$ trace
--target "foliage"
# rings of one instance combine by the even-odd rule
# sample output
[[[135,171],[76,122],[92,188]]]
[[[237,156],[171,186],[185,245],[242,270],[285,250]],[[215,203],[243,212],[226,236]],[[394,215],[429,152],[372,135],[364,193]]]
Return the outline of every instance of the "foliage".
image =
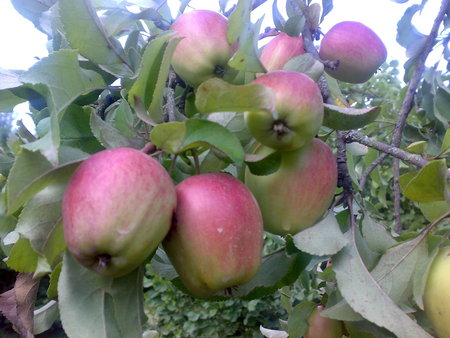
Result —
[[[408,52],[403,85],[400,81],[397,61],[382,65],[380,71],[365,84],[345,85],[322,73],[331,60],[318,60],[312,39],[320,39],[319,26],[333,8],[333,1],[286,1],[286,11],[280,11],[275,0],[271,12],[277,30],[302,37],[308,54],[285,64],[292,71],[305,72],[317,80],[326,103],[326,117],[318,135],[336,150],[339,180],[333,204],[321,220],[306,230],[282,237],[268,234],[262,265],[253,280],[221,292],[202,302],[191,297],[161,247],[135,271],[117,278],[102,276],[80,265],[66,249],[61,210],[65,187],[81,161],[102,150],[120,147],[140,149],[157,159],[167,170],[176,184],[195,174],[224,171],[243,181],[247,167],[256,175],[269,175],[280,168],[281,155],[255,156],[256,143],[245,122],[251,112],[277,123],[276,96],[268,87],[251,83],[263,70],[257,47],[262,20],[252,21],[251,11],[265,1],[241,0],[235,5],[219,0],[220,11],[228,17],[226,42],[235,46],[230,60],[196,88],[189,87],[170,65],[180,41],[168,31],[172,22],[187,8],[189,1],[180,1],[180,10],[173,15],[167,1],[72,0],[11,0],[18,11],[48,36],[49,55],[25,71],[0,70],[0,111],[8,111],[21,102],[29,102],[29,111],[37,130],[33,134],[21,124],[2,146],[0,157],[0,246],[1,268],[16,272],[16,282],[0,295],[0,311],[23,337],[45,332],[60,320],[66,334],[72,337],[141,337],[156,334],[180,336],[251,336],[260,325],[274,329],[264,335],[302,336],[307,328],[306,321],[317,302],[327,306],[322,315],[344,322],[347,332],[356,337],[428,337],[434,332],[425,315],[423,299],[428,268],[439,249],[449,245],[449,174],[450,118],[448,11],[440,10],[430,36],[418,32],[411,21],[428,2],[410,6],[398,24],[397,40]],[[443,63],[422,70],[430,50],[443,47]],[[380,165],[367,172],[382,152],[392,154]],[[390,170],[401,158],[400,173]],[[394,225],[400,212],[401,227]],[[356,138],[348,128],[358,129]],[[400,122],[409,115],[405,125]]]

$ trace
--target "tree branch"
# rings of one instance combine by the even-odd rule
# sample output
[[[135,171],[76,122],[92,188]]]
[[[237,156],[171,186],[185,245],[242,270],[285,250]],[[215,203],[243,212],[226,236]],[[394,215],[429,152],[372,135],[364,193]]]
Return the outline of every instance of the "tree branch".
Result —
[[[435,20],[429,35],[427,37],[423,49],[416,62],[416,68],[409,84],[406,95],[398,115],[398,121],[395,127],[392,143],[392,146],[399,147],[401,143],[401,139],[408,115],[413,107],[415,95],[425,67],[425,62],[435,43],[439,27],[441,25],[450,2],[449,0],[443,0],[441,4],[440,10]],[[399,176],[400,172],[399,167],[399,160],[394,158],[393,166],[394,172],[393,189],[394,187],[394,208],[395,228],[397,233],[401,233],[402,226],[400,218],[400,193]]]

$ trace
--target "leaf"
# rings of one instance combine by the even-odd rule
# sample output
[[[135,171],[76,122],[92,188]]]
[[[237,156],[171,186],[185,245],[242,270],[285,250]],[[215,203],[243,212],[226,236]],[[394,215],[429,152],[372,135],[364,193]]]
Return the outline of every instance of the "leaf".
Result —
[[[177,154],[193,148],[202,146],[211,147],[221,151],[233,161],[237,163],[243,163],[244,159],[244,151],[237,137],[224,127],[216,123],[210,121],[193,118],[183,122],[171,122],[157,125],[153,128],[149,139],[158,147],[170,153]]]
[[[322,0],[322,8],[323,8],[321,17],[320,22],[323,22],[325,16],[329,13],[330,13],[333,8],[333,0]]]
[[[306,53],[295,57],[291,59],[283,66],[283,70],[295,71],[303,73],[307,75],[317,82],[322,75],[324,71],[324,67],[322,63],[317,61],[310,53]]]
[[[93,134],[96,138],[104,147],[108,149],[122,147],[128,147],[138,149],[142,148],[145,144],[145,140],[141,138],[128,138],[123,135],[115,128],[110,124],[106,122],[100,118],[95,111],[92,111],[90,119],[90,126]]]
[[[16,225],[17,221],[16,219],[10,216],[0,214],[0,255],[1,257],[2,251],[7,257],[9,254],[10,248],[5,245],[4,241],[5,237],[14,230]]]
[[[31,274],[18,273],[13,289],[0,294],[0,311],[6,318],[12,322],[22,336],[28,338],[33,337],[33,311],[39,284],[39,279],[33,279]]]
[[[450,203],[447,201],[437,201],[433,202],[426,202],[419,203],[419,207],[421,211],[424,216],[429,222],[433,222],[446,213],[450,211]]]
[[[149,118],[153,123],[158,122],[162,122],[162,95],[166,84],[166,80],[169,73],[171,58],[175,49],[181,38],[175,38],[166,43],[174,33],[165,33],[150,42],[146,47],[142,58],[138,77],[129,92],[129,101],[137,110],[140,103],[142,106],[143,114],[147,115],[147,109],[150,113]]]
[[[77,159],[73,161],[62,162],[62,164],[56,167],[52,166],[43,155],[23,149],[17,157],[12,168],[6,185],[7,193],[7,209],[9,214],[12,214],[32,197],[36,193],[53,182],[57,182],[62,178],[72,174],[79,163],[83,158]]]
[[[381,111],[381,107],[373,107],[360,109],[350,108],[346,108],[338,106],[328,104],[324,104],[324,118],[323,125],[333,129],[341,130],[345,130],[354,129],[360,128],[374,121]]]
[[[18,87],[22,85],[22,83],[19,79],[20,75],[20,73],[12,71],[13,70],[5,70],[7,69],[0,68],[0,90],[1,90]]]
[[[59,0],[60,19],[64,30],[65,36],[72,48],[77,49],[83,56],[97,64],[108,65],[123,66],[124,75],[133,75],[128,65],[122,48],[119,43],[112,38],[107,36],[97,15],[89,0],[81,0],[77,1],[67,0]]]
[[[341,231],[338,223],[333,213],[334,212],[329,212],[325,217],[313,226],[301,231],[293,236],[294,243],[297,248],[302,251],[310,254],[319,256],[332,255],[336,254],[338,252],[347,244],[348,240]]]
[[[447,193],[447,168],[445,159],[431,161],[420,170],[417,174],[413,173],[408,173],[401,176],[399,180],[400,186],[403,193],[409,199],[419,202],[431,202],[445,200]]]
[[[9,256],[6,262],[9,268],[19,272],[26,273],[31,273],[35,271],[37,266],[38,260],[38,255],[33,249],[30,243],[30,241],[22,237],[20,237],[14,244],[9,254]]]
[[[79,65],[77,52],[72,50],[60,50],[62,51],[52,53],[47,57],[42,59],[21,75],[20,80],[25,83],[34,84],[42,93],[45,98],[50,109],[51,119],[49,132],[42,138],[26,145],[24,147],[32,151],[40,151],[53,164],[58,164],[58,150],[60,143],[60,128],[59,124],[65,110],[74,100],[87,91],[104,86],[104,80],[100,75],[92,71],[82,70]],[[65,76],[59,76],[60,71]]]
[[[279,11],[278,9],[277,0],[274,0],[272,7],[272,15],[275,26],[277,29],[282,31],[285,23],[286,21]]]
[[[441,153],[446,153],[450,151],[450,128],[447,128],[441,148]]]
[[[49,286],[47,290],[47,297],[50,299],[56,299],[58,295],[58,291],[57,290],[59,277],[62,269],[62,262],[60,262],[54,269],[51,273],[50,276],[50,281]]]
[[[427,248],[426,243],[423,239],[423,236],[419,236],[412,240],[398,245],[389,249],[385,252],[376,266],[371,272],[373,277],[384,291],[395,303],[399,305],[405,302],[411,295],[413,275],[420,258],[427,255]]]
[[[230,15],[228,20],[227,35],[227,40],[230,45],[238,43],[241,35],[243,31],[247,28],[251,18],[252,2],[251,0],[240,0],[233,11]]]
[[[36,28],[45,33],[46,32],[41,25],[41,21],[43,14],[49,10],[56,2],[58,0],[12,0],[11,2],[16,10],[23,16],[34,24]]]
[[[58,304],[56,301],[52,300],[40,308],[34,311],[34,326],[33,333],[36,335],[44,332],[50,329],[55,321],[59,318],[59,313]]]
[[[120,337],[142,337],[142,326],[144,322],[142,307],[142,288],[143,270],[139,268],[124,276],[115,279],[98,274],[85,268],[75,261],[67,251],[64,256],[62,269],[58,284],[59,306],[62,324],[67,335],[74,338],[95,337],[101,338]]]
[[[235,14],[238,8],[242,8],[239,4],[249,3],[252,1],[246,0],[239,2],[237,7],[230,17],[229,24],[230,27],[230,21],[233,22],[235,17],[242,15],[240,18],[243,22],[238,27],[242,27],[239,39],[238,49],[228,62],[229,66],[237,70],[247,72],[260,73],[264,72],[264,68],[259,59],[257,45],[260,29],[262,22],[262,17],[255,24],[251,24],[250,17],[246,18],[247,14]]]
[[[423,155],[425,152],[427,148],[428,142],[424,141],[418,141],[412,143],[407,146],[406,150],[411,153],[416,154]]]
[[[362,235],[368,246],[372,251],[382,254],[389,248],[398,243],[388,232],[384,226],[378,223],[366,213],[363,220],[361,229]]]
[[[408,57],[413,58],[420,52],[420,48],[417,48],[417,46],[424,42],[427,36],[418,31],[412,23],[412,19],[416,12],[420,10],[420,5],[412,5],[405,11],[403,16],[400,20],[397,25],[397,35],[396,39],[398,43],[407,49]]]
[[[404,313],[389,297],[381,288],[366,268],[359,254],[354,237],[355,230],[353,227],[351,238],[348,245],[335,256],[333,262],[333,269],[335,272],[339,289],[343,297],[354,310],[370,321],[381,327],[386,328],[392,332],[400,338],[415,337],[425,337],[430,338],[431,336],[427,333],[415,322]]]
[[[260,331],[263,336],[269,338],[288,338],[289,336],[289,335],[286,331],[269,329],[265,328],[261,325],[260,326]]]
[[[276,152],[276,151],[266,155],[247,154],[245,157],[245,161],[251,173],[255,175],[269,175],[277,171],[281,164],[281,160],[282,156],[281,152]]]
[[[275,94],[269,87],[259,84],[233,85],[217,78],[213,78],[204,82],[198,87],[195,100],[195,104],[200,113],[204,114],[216,112],[231,112],[264,111],[270,112],[274,110],[275,104]]]
[[[308,324],[307,320],[310,315],[314,309],[317,305],[313,302],[309,301],[303,301],[295,306],[293,310],[289,315],[288,322],[288,331],[290,337],[303,337],[306,332],[307,332],[308,328]]]

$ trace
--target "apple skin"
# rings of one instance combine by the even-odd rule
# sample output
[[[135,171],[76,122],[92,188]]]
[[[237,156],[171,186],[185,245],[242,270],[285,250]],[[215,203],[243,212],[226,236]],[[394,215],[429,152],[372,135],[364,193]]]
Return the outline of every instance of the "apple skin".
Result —
[[[304,74],[298,72],[281,70],[267,73],[257,78],[253,83],[264,85],[272,89],[275,93],[275,116],[265,111],[254,111],[245,113],[245,119],[247,127],[255,139],[261,143],[274,149],[285,151],[294,150],[308,143],[317,133],[322,123],[324,114],[323,99],[320,90],[315,82],[311,78]]]
[[[78,262],[88,268],[106,276],[117,277],[130,272],[143,262],[159,245],[169,230],[173,212],[176,206],[176,197],[175,186],[165,169],[156,161],[142,152],[131,148],[116,148],[98,152],[86,160],[77,168],[66,189],[62,206],[65,239],[69,250]]]
[[[282,32],[270,41],[263,49],[260,56],[260,60],[268,72],[278,70],[282,70],[284,66],[288,61],[294,57],[304,54],[305,52],[303,44],[303,41],[301,37],[292,37],[287,34]]]
[[[337,182],[337,164],[329,145],[318,139],[313,139],[308,145],[296,150],[282,153],[281,164],[279,170],[269,175],[263,176],[253,175],[247,167],[245,175],[245,182],[254,195],[260,207],[263,217],[265,230],[274,234],[281,235],[294,234],[315,224],[326,211],[333,199]],[[256,150],[256,154],[266,155],[272,152],[268,147],[261,147]]]
[[[381,65],[385,62],[387,55],[387,51],[385,46],[381,39],[368,27],[361,23],[350,21],[345,21],[335,25],[326,33],[321,42],[320,47],[319,54],[322,59],[334,61],[339,59],[339,64],[336,70],[325,68],[326,72],[331,76],[339,80],[350,83],[363,83],[369,80]]]
[[[340,321],[324,317],[319,314],[326,308],[324,306],[320,305],[313,310],[307,321],[309,326],[308,330],[304,336],[304,338],[341,338],[343,334],[343,329],[342,324]]]
[[[229,60],[234,52],[234,48],[228,43],[227,36],[227,19],[219,13],[208,10],[195,10],[183,14],[171,25],[170,30],[177,32],[172,38],[177,37],[184,37],[177,46],[172,57],[172,65],[176,73],[187,83],[195,88],[207,79],[217,76],[218,69],[225,69]]]
[[[178,204],[176,209],[174,221],[168,235],[163,242],[163,246],[186,288],[195,296],[201,298],[209,297],[221,291],[230,291],[235,286],[243,284],[251,280],[256,273],[260,265],[263,245],[263,226],[261,213],[255,199],[244,184],[230,175],[219,173],[210,173],[190,177],[176,186]]]
[[[429,270],[425,287],[425,291],[423,297],[425,313],[430,320],[437,335],[440,338],[450,337],[450,253],[450,246],[440,249],[436,257],[435,257]]]

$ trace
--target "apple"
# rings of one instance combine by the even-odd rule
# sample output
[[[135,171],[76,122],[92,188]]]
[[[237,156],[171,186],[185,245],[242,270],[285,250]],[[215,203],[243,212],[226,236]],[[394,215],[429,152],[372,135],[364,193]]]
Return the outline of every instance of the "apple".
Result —
[[[260,266],[263,243],[263,226],[261,213],[257,204],[251,193],[244,184],[232,176],[221,173],[209,173],[189,177],[176,186],[177,198],[177,206],[173,223],[168,235],[163,242],[163,246],[186,288],[195,296],[202,298],[211,296],[221,291],[231,293],[233,287],[246,283],[252,279]]]
[[[247,168],[245,175],[245,182],[254,195],[261,209],[263,217],[265,230],[280,235],[294,234],[313,225],[323,216],[333,199],[337,182],[337,164],[331,149],[327,144],[318,139],[313,139],[308,145],[296,150],[282,153],[280,168],[274,173],[264,176],[253,175]],[[256,150],[256,154],[264,155],[273,152],[269,148],[261,146]]]
[[[227,64],[233,53],[233,47],[228,43],[227,36],[227,19],[219,13],[208,10],[196,10],[182,14],[177,18],[169,29],[177,33],[171,38],[178,37],[184,37],[177,46],[172,57],[172,65],[176,73],[187,83],[195,88],[204,81],[215,76],[222,76]]]
[[[297,149],[310,141],[317,133],[322,123],[324,111],[322,95],[317,85],[311,78],[304,74],[298,72],[281,70],[267,73],[257,78],[253,83],[261,84],[270,88],[275,92],[275,112],[272,114],[266,111],[253,111],[245,113],[245,119],[247,127],[255,139],[261,143],[274,149],[286,151]]]
[[[423,297],[425,313],[431,322],[433,327],[439,338],[450,337],[450,253],[450,246],[440,249],[437,255],[434,259],[430,267],[428,274]]]
[[[172,215],[176,205],[176,196],[175,187],[168,173],[158,162],[142,152],[131,148],[116,148],[98,152],[83,162],[77,169],[69,182],[65,192],[62,207],[64,234],[68,249],[78,262],[90,269],[107,276],[118,277],[131,271],[144,261],[157,247],[169,231]]]
[[[278,70],[282,70],[285,64],[291,59],[296,56],[304,54],[305,52],[303,44],[303,41],[301,37],[292,37],[287,34],[282,32],[270,41],[263,49],[260,56],[260,60],[268,72]]]
[[[324,317],[319,314],[326,308],[319,304],[312,312],[307,321],[309,326],[304,338],[341,338],[343,334],[343,329],[342,324],[340,321]]]
[[[335,25],[326,33],[321,42],[319,53],[320,57],[324,60],[339,61],[338,67],[334,70],[327,68],[325,69],[328,74],[336,79],[350,83],[363,83],[370,79],[380,66],[385,62],[387,55],[387,50],[381,39],[370,28],[359,22],[345,21]]]

